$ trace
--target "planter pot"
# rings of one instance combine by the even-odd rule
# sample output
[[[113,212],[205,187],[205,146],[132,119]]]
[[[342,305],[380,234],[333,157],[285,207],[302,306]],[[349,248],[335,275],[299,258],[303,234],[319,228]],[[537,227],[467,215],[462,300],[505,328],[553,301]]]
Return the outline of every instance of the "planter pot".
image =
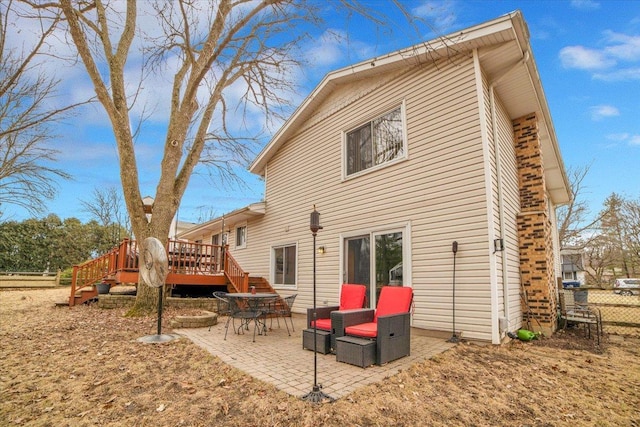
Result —
[[[110,286],[108,283],[99,283],[95,285],[98,292],[98,294],[109,294]]]

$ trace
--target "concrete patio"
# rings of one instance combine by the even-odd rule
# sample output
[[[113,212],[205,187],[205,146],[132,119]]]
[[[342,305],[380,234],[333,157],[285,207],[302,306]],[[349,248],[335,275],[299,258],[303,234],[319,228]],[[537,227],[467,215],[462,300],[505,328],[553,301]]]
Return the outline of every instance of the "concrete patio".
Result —
[[[293,396],[300,397],[311,391],[314,381],[313,375],[314,357],[313,352],[302,348],[302,331],[306,326],[304,315],[294,314],[295,331],[289,336],[281,318],[279,328],[275,318],[272,329],[265,335],[256,336],[256,341],[252,343],[253,329],[237,336],[230,327],[226,340],[224,341],[226,317],[221,317],[216,325],[210,328],[175,329],[174,333],[181,335],[218,357],[224,362],[256,378],[264,381]],[[337,399],[345,396],[362,386],[380,381],[386,377],[391,376],[417,362],[423,361],[451,348],[454,344],[448,343],[446,338],[436,338],[425,335],[423,331],[412,329],[411,346],[411,355],[391,362],[383,366],[371,366],[365,369],[344,363],[337,362],[335,355],[317,355],[317,381],[322,387],[323,392]]]

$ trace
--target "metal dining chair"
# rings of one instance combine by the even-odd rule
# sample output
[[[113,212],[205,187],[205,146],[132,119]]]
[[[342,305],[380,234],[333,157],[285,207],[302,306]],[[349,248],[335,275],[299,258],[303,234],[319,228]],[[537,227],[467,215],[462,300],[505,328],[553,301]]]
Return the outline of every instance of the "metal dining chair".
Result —
[[[253,320],[254,325],[253,342],[255,342],[256,331],[266,323],[266,319],[265,312],[259,308],[255,309],[250,306],[241,303],[238,298],[230,297],[232,298],[228,298],[229,306],[229,316],[226,323],[224,340],[226,340],[229,323],[231,323],[236,333],[240,335],[240,331],[244,331],[245,327],[247,330],[249,325]],[[241,324],[236,330],[235,326],[235,319],[239,319]]]
[[[293,323],[292,314],[292,307],[298,294],[294,294],[287,297],[282,298],[278,299],[274,305],[273,313],[278,323],[278,327],[280,327],[279,318],[282,317],[284,322],[287,329],[288,335],[291,336],[291,332],[289,329],[286,318],[289,318],[291,325],[291,330],[295,332],[295,328]]]

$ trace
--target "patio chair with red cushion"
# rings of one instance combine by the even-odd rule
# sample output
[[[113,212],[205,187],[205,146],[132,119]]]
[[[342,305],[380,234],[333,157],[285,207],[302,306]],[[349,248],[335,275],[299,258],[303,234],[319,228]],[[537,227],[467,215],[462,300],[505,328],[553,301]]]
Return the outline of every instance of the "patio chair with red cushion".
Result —
[[[332,313],[333,328],[337,330],[344,329],[344,335],[336,338],[336,348],[337,360],[359,365],[365,367],[374,363],[380,365],[410,354],[410,313],[413,300],[412,287],[384,286],[381,290],[376,309],[355,310],[337,313]]]
[[[358,284],[343,284],[341,287],[339,305],[335,306],[320,307],[316,307],[316,321],[313,320],[313,308],[307,308],[307,333],[313,329],[314,324],[319,331],[332,332],[331,317],[332,312],[356,309],[362,309],[366,303],[366,286]],[[332,335],[328,346],[333,349],[335,342]],[[304,348],[312,349],[314,346],[306,346],[303,341]]]

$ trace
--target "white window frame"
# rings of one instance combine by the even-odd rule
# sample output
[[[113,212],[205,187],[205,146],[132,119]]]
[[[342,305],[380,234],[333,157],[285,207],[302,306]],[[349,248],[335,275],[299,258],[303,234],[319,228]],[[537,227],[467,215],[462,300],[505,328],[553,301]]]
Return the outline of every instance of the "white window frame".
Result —
[[[373,116],[369,119],[361,122],[356,126],[354,126],[342,132],[342,149],[343,153],[342,172],[343,180],[352,179],[390,166],[404,160],[408,159],[407,127],[406,124],[406,109],[404,100],[390,108],[386,108],[380,113]],[[385,116],[399,108],[400,113],[402,132],[402,154],[392,159],[379,164],[374,164],[370,167],[350,174],[348,172],[348,135],[353,132]]]
[[[237,249],[241,249],[246,248],[247,244],[248,236],[248,228],[246,223],[241,224],[235,227],[235,248]],[[238,234],[242,228],[243,230],[244,228],[244,240],[240,242],[238,238],[239,234]]]
[[[274,289],[297,289],[299,266],[299,259],[298,242],[290,242],[288,243],[279,244],[271,246],[270,277],[271,283]],[[295,247],[295,267],[294,282],[293,284],[277,283],[276,280],[276,249],[284,249],[290,247]]]
[[[401,232],[403,236],[403,287],[413,287],[412,266],[412,245],[411,241],[412,233],[412,225],[410,221],[406,222],[383,225],[374,228],[341,233],[339,237],[340,241],[340,266],[339,273],[340,283],[343,283],[346,277],[345,264],[345,259],[346,255],[344,249],[346,240],[350,238],[367,235],[370,237],[371,246],[371,254],[372,260],[375,259],[375,237],[379,235],[397,232]],[[375,278],[375,263],[371,261],[370,268],[370,278]],[[375,285],[369,290],[373,289],[373,293],[375,293]],[[372,301],[372,294],[367,296]]]

